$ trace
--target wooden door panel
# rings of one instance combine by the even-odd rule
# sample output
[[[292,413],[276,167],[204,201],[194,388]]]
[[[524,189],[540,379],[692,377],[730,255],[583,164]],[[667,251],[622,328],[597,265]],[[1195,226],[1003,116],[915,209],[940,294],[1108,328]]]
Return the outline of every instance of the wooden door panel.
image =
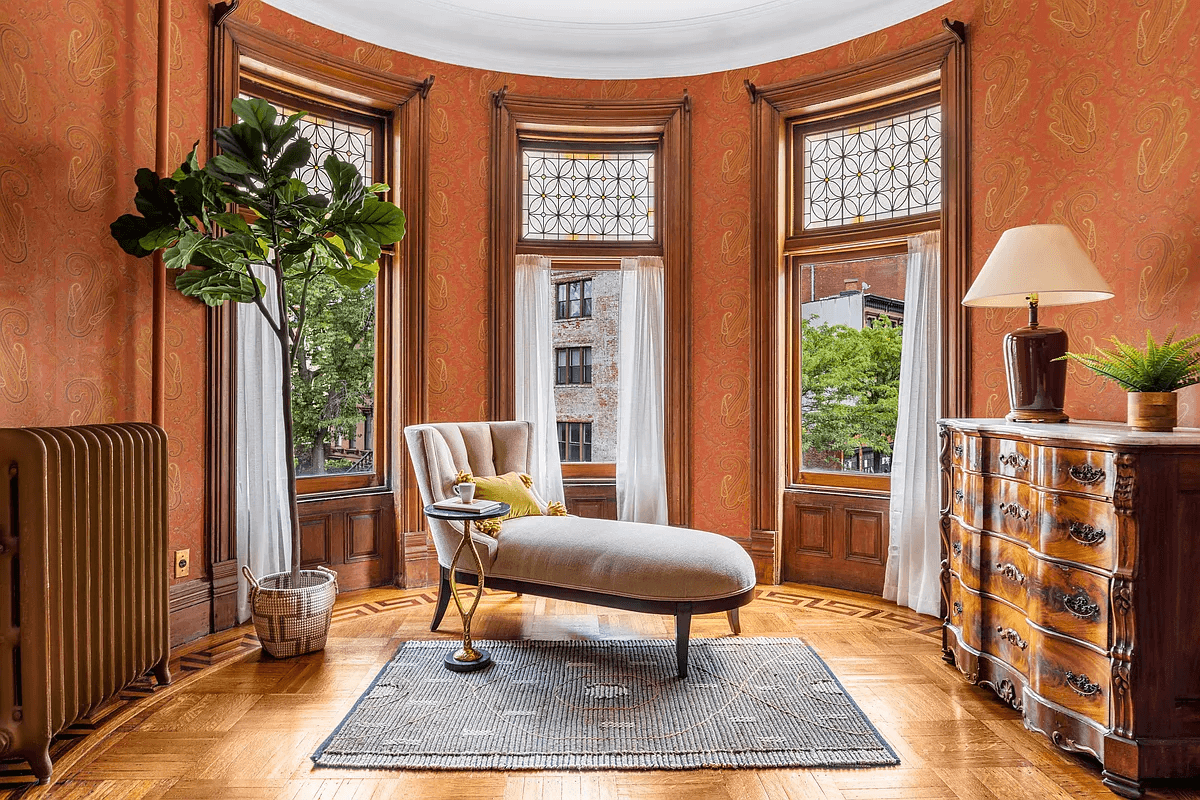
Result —
[[[836,493],[797,490],[784,493],[783,555],[782,579],[881,595],[888,547],[888,499],[886,495]]]

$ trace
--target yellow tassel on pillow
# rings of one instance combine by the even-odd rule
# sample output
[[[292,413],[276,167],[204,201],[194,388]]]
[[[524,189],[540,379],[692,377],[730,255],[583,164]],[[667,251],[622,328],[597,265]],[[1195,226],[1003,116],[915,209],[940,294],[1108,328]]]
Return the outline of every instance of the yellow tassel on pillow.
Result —
[[[530,475],[522,473],[520,475],[520,479],[526,488],[533,488],[533,480]]]
[[[501,525],[500,520],[495,518],[481,521],[474,522],[476,528],[480,533],[497,538],[501,530]]]
[[[547,504],[546,511],[546,516],[568,516],[568,512],[562,502],[556,501],[551,501]]]

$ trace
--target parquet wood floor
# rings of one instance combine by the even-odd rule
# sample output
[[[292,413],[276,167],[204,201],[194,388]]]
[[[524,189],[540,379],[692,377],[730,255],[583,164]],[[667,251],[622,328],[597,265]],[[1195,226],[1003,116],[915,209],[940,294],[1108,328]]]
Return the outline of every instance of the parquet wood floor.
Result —
[[[339,597],[330,639],[324,653],[278,662],[261,654],[250,626],[214,635],[176,651],[173,666],[176,682],[161,690],[140,683],[67,733],[55,747],[55,783],[34,788],[23,765],[0,765],[0,788],[23,798],[138,798],[170,800],[260,798],[355,800],[368,798],[506,800],[558,800],[614,798],[646,800],[878,800],[928,798],[976,800],[1112,798],[1091,762],[1061,752],[1043,738],[1025,731],[1017,714],[986,690],[971,686],[941,660],[937,622],[869,596],[795,584],[760,587],[759,597],[741,613],[744,636],[800,636],[813,645],[902,758],[902,766],[882,769],[563,773],[489,772],[379,772],[314,769],[309,758],[404,639],[456,639],[457,616],[448,612],[441,634],[428,631],[434,595],[428,590],[369,590]],[[671,619],[505,593],[488,593],[473,625],[477,638],[673,637]],[[695,618],[694,637],[729,636],[724,614]],[[1200,789],[1152,790],[1150,798],[1200,798]]]

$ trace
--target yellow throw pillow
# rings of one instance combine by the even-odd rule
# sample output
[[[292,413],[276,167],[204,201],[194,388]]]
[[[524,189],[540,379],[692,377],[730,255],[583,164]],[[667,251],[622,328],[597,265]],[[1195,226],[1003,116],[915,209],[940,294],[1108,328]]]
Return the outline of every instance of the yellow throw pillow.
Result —
[[[499,532],[499,523],[505,520],[528,516],[542,515],[542,511],[532,490],[532,479],[528,475],[515,472],[510,472],[503,475],[488,477],[473,476],[472,479],[476,486],[475,495],[477,499],[492,500],[506,503],[511,506],[511,512],[491,524],[477,523],[476,528],[495,537]]]

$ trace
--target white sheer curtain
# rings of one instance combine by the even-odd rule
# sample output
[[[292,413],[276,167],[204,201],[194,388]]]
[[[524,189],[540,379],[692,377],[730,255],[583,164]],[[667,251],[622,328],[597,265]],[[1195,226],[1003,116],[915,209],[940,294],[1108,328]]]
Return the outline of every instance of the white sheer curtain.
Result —
[[[940,589],[939,484],[936,422],[939,416],[941,366],[939,340],[941,250],[939,232],[933,231],[910,237],[905,296],[897,433],[893,450],[890,509],[890,544],[885,576],[884,597],[923,614],[940,615]]]
[[[516,259],[514,295],[514,359],[515,415],[517,419],[532,422],[534,426],[534,452],[531,460],[535,487],[545,501],[564,501],[561,466],[558,446],[557,423],[554,389],[554,350],[551,335],[551,316],[553,309],[550,274],[551,260],[546,256],[518,255]]]
[[[616,471],[618,520],[667,524],[664,430],[664,269],[661,257],[641,257],[623,259],[620,299],[618,417],[618,438]]]
[[[238,618],[241,623],[250,618],[247,583],[239,568],[247,564],[257,577],[289,569],[292,548],[282,398],[281,355],[277,338],[255,304],[237,304],[237,392],[236,517],[238,576]],[[259,274],[266,285],[264,303],[277,321],[279,312],[274,277],[268,269]]]

